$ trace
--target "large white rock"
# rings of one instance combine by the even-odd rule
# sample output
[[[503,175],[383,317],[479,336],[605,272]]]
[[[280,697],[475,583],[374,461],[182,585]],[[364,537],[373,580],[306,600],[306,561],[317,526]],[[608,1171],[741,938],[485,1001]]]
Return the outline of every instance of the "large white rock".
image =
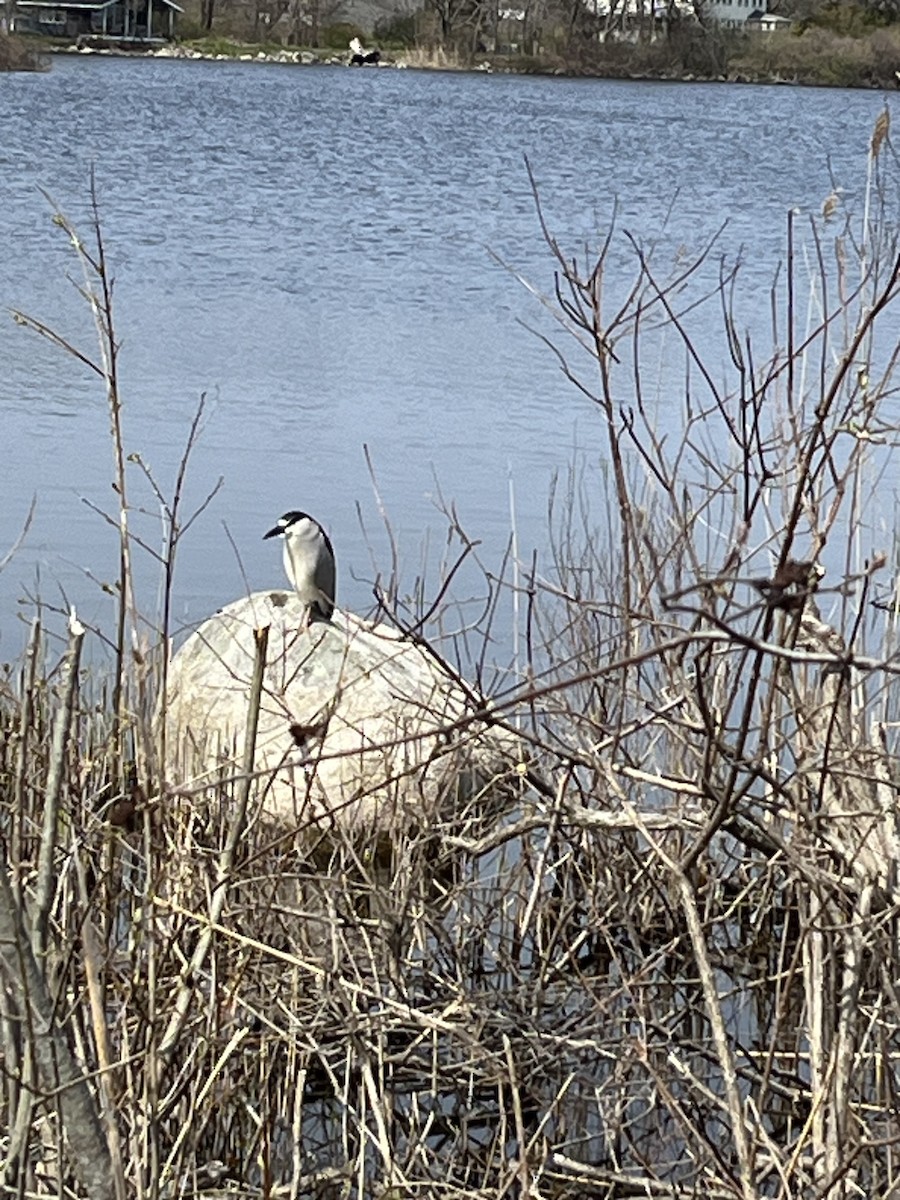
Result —
[[[253,629],[269,625],[268,653],[255,754],[256,788],[266,814],[311,832],[337,828],[382,833],[452,815],[479,790],[497,788],[515,773],[517,739],[490,723],[470,720],[481,704],[420,645],[385,627],[336,610],[332,623],[314,622],[308,632],[302,630],[303,609],[295,594],[268,590],[235,602],[206,621],[176,653],[170,667],[165,714],[167,750],[166,777],[171,786],[187,788],[237,772],[241,758],[255,654]]]

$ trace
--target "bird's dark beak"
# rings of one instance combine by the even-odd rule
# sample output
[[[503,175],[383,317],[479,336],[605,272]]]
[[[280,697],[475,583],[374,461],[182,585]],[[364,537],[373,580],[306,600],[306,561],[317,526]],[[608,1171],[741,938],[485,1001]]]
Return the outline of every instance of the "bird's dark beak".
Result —
[[[264,540],[284,534],[284,527],[279,525],[271,529],[266,533],[264,535],[263,540]]]

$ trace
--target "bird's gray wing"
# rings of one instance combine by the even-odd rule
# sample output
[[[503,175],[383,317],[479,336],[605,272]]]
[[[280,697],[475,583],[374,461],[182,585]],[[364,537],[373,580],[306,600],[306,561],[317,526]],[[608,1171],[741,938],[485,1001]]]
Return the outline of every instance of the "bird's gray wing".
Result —
[[[323,533],[324,545],[318,557],[314,575],[314,582],[320,596],[320,600],[318,606],[324,618],[329,621],[333,613],[336,597],[336,568],[333,550],[329,539]]]

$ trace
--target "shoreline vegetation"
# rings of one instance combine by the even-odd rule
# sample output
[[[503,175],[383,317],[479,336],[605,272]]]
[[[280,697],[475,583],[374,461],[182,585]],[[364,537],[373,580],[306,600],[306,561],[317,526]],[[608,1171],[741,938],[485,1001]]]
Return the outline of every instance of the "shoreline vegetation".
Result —
[[[31,1200],[217,1200],[543,1197],[547,1200],[704,1196],[708,1200],[850,1200],[899,1194],[897,1070],[900,1063],[900,586],[900,529],[890,483],[897,478],[900,269],[896,160],[886,108],[873,126],[857,210],[839,194],[787,214],[784,266],[771,284],[771,333],[756,339],[744,330],[746,260],[726,261],[714,240],[694,258],[611,227],[596,253],[557,241],[529,178],[554,284],[534,297],[555,320],[547,344],[603,433],[603,455],[551,494],[547,551],[519,554],[515,528],[500,563],[488,562],[448,502],[446,549],[437,573],[404,580],[388,515],[391,555],[372,566],[377,613],[468,684],[470,711],[459,721],[417,692],[423,711],[444,713],[444,749],[465,745],[479,723],[514,732],[520,756],[483,792],[427,810],[427,771],[387,773],[412,789],[387,840],[315,819],[304,794],[320,768],[316,726],[296,726],[264,690],[265,625],[234,684],[247,699],[241,770],[168,775],[173,737],[186,754],[208,735],[201,720],[166,731],[178,559],[218,493],[187,503],[192,451],[206,424],[201,399],[172,484],[156,479],[133,440],[130,401],[120,387],[113,279],[94,192],[92,227],[84,236],[57,210],[52,221],[73,250],[74,281],[98,334],[95,354],[53,330],[43,315],[14,311],[15,322],[94,371],[109,408],[111,505],[101,509],[117,554],[108,625],[89,630],[70,611],[65,652],[47,638],[62,609],[38,603],[27,652],[0,677],[0,1191]],[[260,770],[255,743],[261,703],[284,716],[285,754],[276,768]],[[657,426],[661,343],[691,366],[667,398],[673,425]],[[279,771],[297,787],[296,806],[280,825],[266,817],[266,794]],[[134,564],[147,555],[160,573],[152,604],[142,603]],[[113,661],[97,675],[81,661],[90,644],[108,646]],[[498,662],[497,624],[510,620],[517,635],[510,658]],[[378,750],[412,745],[401,725]]]
[[[724,82],[841,87],[895,90],[900,86],[900,24],[848,29],[802,24],[790,30],[768,33],[713,29],[694,24],[673,36],[580,45],[572,51],[524,53],[508,51],[493,53],[446,48],[437,42],[400,45],[369,37],[369,44],[378,45],[382,56],[377,68],[414,69],[678,82]],[[321,47],[242,40],[221,36],[185,37],[178,41],[149,47],[81,38],[78,42],[0,36],[0,70],[46,70],[48,53],[250,62],[305,66],[350,64],[347,42]]]
[[[44,71],[49,68],[50,63],[47,53],[50,48],[37,44],[33,40],[0,33],[0,73],[16,71]]]

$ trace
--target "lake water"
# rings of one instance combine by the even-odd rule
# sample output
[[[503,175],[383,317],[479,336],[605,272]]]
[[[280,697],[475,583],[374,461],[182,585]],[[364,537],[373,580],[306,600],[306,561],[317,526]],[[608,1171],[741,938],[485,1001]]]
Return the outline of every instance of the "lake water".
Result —
[[[91,318],[66,277],[77,268],[40,188],[85,229],[90,168],[95,167],[108,255],[115,269],[127,451],[140,454],[168,491],[199,395],[210,401],[186,490],[190,508],[223,476],[223,489],[183,543],[176,593],[177,619],[190,624],[245,590],[282,583],[280,553],[261,535],[286,508],[307,508],[329,527],[338,553],[340,603],[364,610],[375,572],[391,569],[364,449],[368,449],[396,541],[403,587],[412,589],[423,562],[439,558],[447,524],[438,505],[452,505],[489,565],[496,565],[509,536],[511,484],[521,557],[549,564],[548,494],[553,474],[596,465],[602,441],[592,405],[569,384],[537,333],[554,334],[551,316],[499,259],[543,291],[552,290],[554,263],[541,238],[524,159],[531,162],[550,225],[568,248],[598,247],[617,208],[611,281],[622,283],[634,273],[625,231],[653,243],[663,275],[679,254],[700,249],[724,221],[718,252],[747,259],[739,305],[743,322],[766,326],[769,284],[782,253],[787,210],[817,213],[835,181],[852,203],[863,185],[869,135],[884,98],[872,93],[188,62],[59,57],[49,74],[0,76],[0,306],[30,312],[93,353]],[[15,539],[34,494],[37,512],[25,544],[0,576],[0,660],[16,656],[23,641],[20,598],[36,588],[53,605],[70,598],[89,621],[103,621],[112,603],[96,583],[116,577],[116,536],[88,506],[112,507],[112,458],[103,390],[87,370],[5,318],[0,323],[0,556]],[[680,405],[660,390],[660,420],[677,422]],[[697,337],[712,339],[713,309],[697,317]],[[155,508],[134,467],[133,500]],[[140,530],[156,545],[159,524],[148,516]],[[682,352],[660,369],[681,371]],[[713,369],[725,352],[711,339]]]

